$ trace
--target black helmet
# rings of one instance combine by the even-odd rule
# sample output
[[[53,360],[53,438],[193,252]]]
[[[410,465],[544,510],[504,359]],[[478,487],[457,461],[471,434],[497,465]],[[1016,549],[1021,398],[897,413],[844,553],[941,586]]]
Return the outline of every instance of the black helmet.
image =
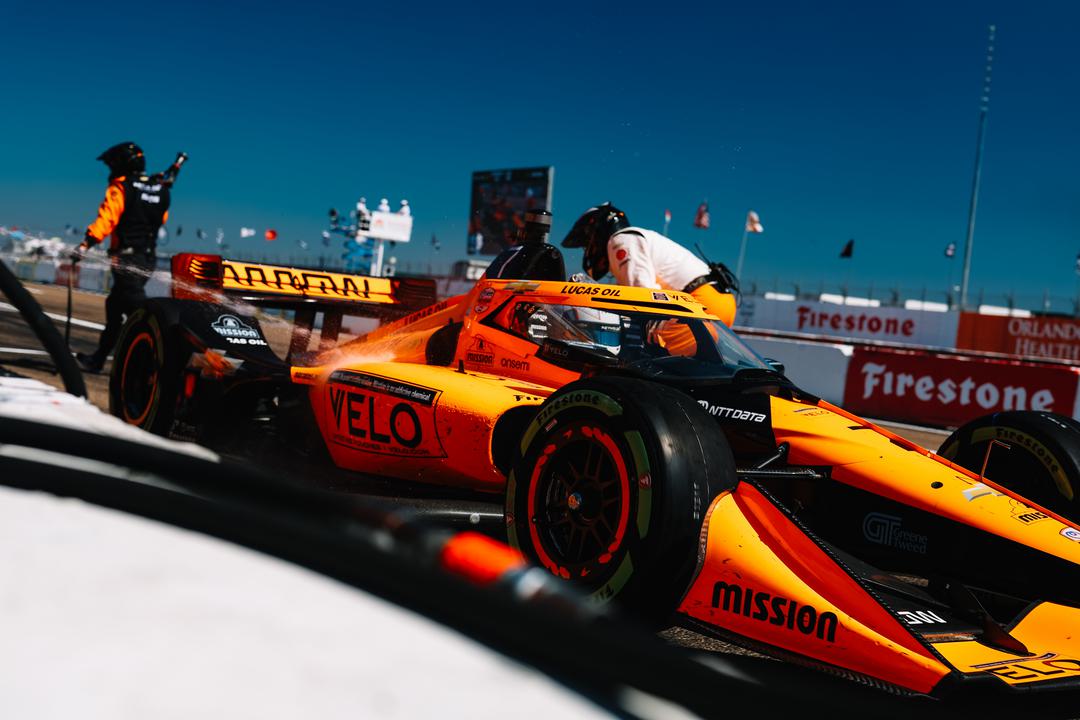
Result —
[[[117,144],[103,152],[97,159],[105,163],[110,169],[110,178],[129,175],[140,174],[145,170],[145,157],[141,148],[133,142],[128,141]]]
[[[613,206],[609,201],[585,212],[575,223],[561,244],[565,248],[584,248],[583,269],[594,279],[599,280],[609,272],[607,252],[607,244],[610,237],[617,232],[631,226],[624,212]]]

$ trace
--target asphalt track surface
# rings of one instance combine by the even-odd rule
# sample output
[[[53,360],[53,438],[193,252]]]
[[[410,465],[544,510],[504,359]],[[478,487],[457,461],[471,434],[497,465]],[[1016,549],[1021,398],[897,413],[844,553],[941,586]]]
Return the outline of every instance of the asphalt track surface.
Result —
[[[471,513],[482,513],[481,524],[499,512],[499,506],[488,499],[469,497],[447,498],[441,489],[436,497],[433,491],[419,486],[402,489],[391,482],[375,479],[362,479],[343,489],[375,496],[389,502],[398,503],[443,517],[453,514],[464,526],[477,519]],[[0,302],[0,369],[62,388],[62,382],[32,333],[14,309],[5,302]],[[105,320],[103,295],[75,290],[73,294],[73,321],[71,330],[71,351],[91,352],[96,348],[99,332]],[[672,627],[661,633],[666,639],[684,646],[708,652],[741,655],[740,663],[775,663],[775,661],[679,627]],[[32,284],[26,286],[63,334],[68,289],[52,285]],[[781,672],[790,674],[791,683],[813,683],[817,689],[835,684],[835,691],[851,694],[853,699],[860,694],[873,691],[796,667],[786,667]],[[882,423],[902,436],[927,447],[936,449],[947,435],[945,431],[911,426]],[[107,412],[108,404],[108,364],[105,373],[85,376],[90,401]],[[273,346],[282,339],[270,338]]]

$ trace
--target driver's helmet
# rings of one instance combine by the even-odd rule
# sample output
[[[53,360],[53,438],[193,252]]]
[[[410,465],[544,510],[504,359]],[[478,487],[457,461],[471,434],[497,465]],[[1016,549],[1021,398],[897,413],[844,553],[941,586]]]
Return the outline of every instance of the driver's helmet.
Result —
[[[126,141],[111,147],[103,152],[97,159],[105,163],[110,168],[110,179],[125,176],[141,175],[145,170],[145,156],[142,149],[132,141]]]
[[[596,280],[604,277],[610,270],[607,251],[608,240],[614,233],[631,226],[625,213],[613,206],[609,201],[586,211],[576,222],[562,242],[562,246],[568,248],[584,248],[583,270]]]

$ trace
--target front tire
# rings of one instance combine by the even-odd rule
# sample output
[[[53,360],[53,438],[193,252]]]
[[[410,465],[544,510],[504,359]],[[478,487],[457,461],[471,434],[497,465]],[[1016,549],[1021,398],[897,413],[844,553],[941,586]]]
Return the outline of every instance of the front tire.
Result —
[[[721,430],[692,398],[671,388],[631,378],[609,377],[585,379],[565,386],[546,401],[522,438],[521,457],[507,479],[506,518],[510,543],[547,571],[579,584],[595,601],[614,601],[650,623],[660,623],[674,611],[696,568],[700,530],[708,507],[717,494],[736,485],[734,458]]]
[[[1075,522],[1080,521],[1080,424],[1071,418],[1044,412],[1026,411],[1011,411],[997,413],[976,419],[961,427],[948,437],[939,450],[941,456],[977,473],[981,470],[989,442],[998,440],[1009,445],[1011,449],[997,448],[991,451],[985,473],[986,477],[1016,492],[1020,495]]]

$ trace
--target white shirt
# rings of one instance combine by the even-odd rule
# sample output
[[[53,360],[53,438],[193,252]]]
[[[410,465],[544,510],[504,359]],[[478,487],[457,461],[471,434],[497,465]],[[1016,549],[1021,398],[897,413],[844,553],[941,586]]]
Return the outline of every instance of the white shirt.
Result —
[[[611,270],[618,284],[657,289],[682,290],[692,281],[709,273],[708,265],[689,250],[672,240],[654,231],[636,227],[630,227],[611,235],[608,245],[608,256]]]

